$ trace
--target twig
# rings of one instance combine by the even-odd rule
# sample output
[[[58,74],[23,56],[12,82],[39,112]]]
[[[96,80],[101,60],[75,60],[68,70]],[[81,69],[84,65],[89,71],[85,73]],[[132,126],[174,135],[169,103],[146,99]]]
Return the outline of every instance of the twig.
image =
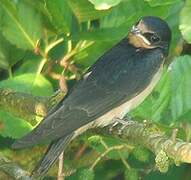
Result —
[[[87,146],[86,144],[83,144],[80,148],[76,154],[74,159],[76,160],[80,159],[80,158],[84,152],[86,150]]]
[[[120,150],[124,148],[124,145],[118,145],[120,146],[115,146],[107,148],[104,153],[101,154],[95,161],[92,165],[91,164],[90,170],[93,170],[95,167],[100,161],[103,157],[104,157],[110,152],[114,150]]]
[[[63,166],[64,157],[64,153],[62,152],[59,157],[58,164],[58,175],[57,180],[64,180]]]
[[[66,93],[68,92],[68,88],[67,84],[66,79],[62,74],[59,79],[59,86],[61,90],[62,91]]]

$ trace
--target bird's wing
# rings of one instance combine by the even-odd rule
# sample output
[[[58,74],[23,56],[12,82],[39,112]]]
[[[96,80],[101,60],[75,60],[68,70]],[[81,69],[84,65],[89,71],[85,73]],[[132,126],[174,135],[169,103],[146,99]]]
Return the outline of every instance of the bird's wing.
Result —
[[[47,140],[51,141],[63,136],[65,136],[77,129],[103,115],[103,114],[116,107],[140,93],[149,83],[161,64],[162,60],[162,54],[161,50],[157,49],[153,51],[141,51],[137,53],[135,49],[130,45],[129,45],[127,40],[123,40],[100,58],[89,70],[84,76],[76,85],[70,93],[67,98],[65,98],[58,109],[47,117],[31,132],[15,143],[13,147],[16,148],[20,148],[30,146]]]

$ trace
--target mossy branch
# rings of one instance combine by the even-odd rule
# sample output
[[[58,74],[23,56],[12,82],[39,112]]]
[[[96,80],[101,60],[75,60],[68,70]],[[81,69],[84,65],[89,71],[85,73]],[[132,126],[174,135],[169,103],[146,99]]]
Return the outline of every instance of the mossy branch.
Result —
[[[0,170],[1,170],[13,178],[17,180],[31,180],[30,175],[29,177],[29,172],[28,172],[24,170],[19,166],[15,163],[10,161],[10,160],[6,158],[1,154],[0,155]]]
[[[55,94],[50,97],[46,97],[34,96],[33,95],[21,92],[17,92],[11,89],[4,89],[0,88],[0,108],[10,112],[30,122],[33,117],[35,116],[39,116],[43,117],[46,116],[47,112],[64,97],[65,93],[61,91],[58,91],[54,93]]]
[[[143,146],[150,150],[151,151],[156,155],[156,159],[155,159],[158,169],[162,172],[166,172],[167,169],[164,170],[161,166],[167,166],[169,165],[169,161],[167,162],[163,162],[166,161],[166,157],[171,159],[174,160],[175,164],[184,163],[191,163],[191,143],[185,142],[180,139],[166,136],[164,132],[159,130],[154,124],[143,123],[133,122],[129,123],[127,120],[126,124],[123,124],[119,123],[115,126],[111,128],[107,127],[100,129],[95,130],[99,134],[106,135],[110,134],[110,136],[112,136],[116,138],[118,138],[128,143],[138,144]],[[160,163],[159,159],[161,159]]]

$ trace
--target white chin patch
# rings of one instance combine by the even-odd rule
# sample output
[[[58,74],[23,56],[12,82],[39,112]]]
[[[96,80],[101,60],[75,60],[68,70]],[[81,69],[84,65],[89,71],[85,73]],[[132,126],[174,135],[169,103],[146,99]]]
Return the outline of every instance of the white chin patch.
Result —
[[[145,44],[149,45],[150,47],[151,44],[143,35],[139,34],[135,35],[137,36],[143,40]]]

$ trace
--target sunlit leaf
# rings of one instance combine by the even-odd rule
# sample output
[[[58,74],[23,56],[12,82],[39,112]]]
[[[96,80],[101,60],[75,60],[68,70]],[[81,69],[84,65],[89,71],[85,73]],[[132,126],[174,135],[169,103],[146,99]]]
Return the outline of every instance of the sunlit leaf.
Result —
[[[187,0],[184,7],[181,12],[180,19],[180,21],[179,28],[182,34],[184,39],[189,43],[191,43],[191,25],[190,21],[191,11],[191,1],[189,0]]]
[[[35,10],[26,4],[21,0],[16,5],[13,1],[7,0],[0,0],[0,1],[3,11],[4,16],[3,17],[3,26],[1,27],[3,35],[13,44],[14,44],[18,47],[24,49],[34,49],[38,40],[41,38],[42,34],[42,30],[40,16]]]
[[[127,1],[124,1],[122,2],[117,6],[113,8],[112,9],[108,14],[102,18],[100,22],[102,28],[103,27],[115,27],[123,25],[121,24],[126,24],[131,25],[135,23],[136,21],[142,17],[147,16],[158,16],[164,19],[165,18],[169,15],[169,10],[170,12],[171,5],[168,5],[156,7],[152,7],[146,2],[138,0],[131,0]]]
[[[83,67],[87,67],[93,64],[99,57],[116,43],[115,41],[110,42],[106,41],[100,41],[102,42],[96,41],[98,42],[92,42],[93,44],[84,49],[80,50],[74,57],[75,62],[83,66]]]
[[[23,92],[31,94],[38,96],[48,96],[52,94],[53,92],[52,86],[49,81],[45,79],[42,75],[31,74],[27,73],[29,74],[23,74],[10,79],[6,80],[0,82],[0,87],[3,88],[8,88],[13,89],[20,92]]]
[[[134,16],[138,13],[135,6],[132,6],[133,2],[131,1],[126,1],[121,3],[116,7],[112,9],[107,15],[102,18],[101,18],[100,22],[100,26],[104,28],[115,27],[121,26],[125,24],[131,26],[133,22],[134,23],[136,22],[136,18],[133,19],[133,21],[131,21]],[[127,8],[127,7],[131,7],[132,8]]]
[[[30,131],[32,128],[32,126],[28,123],[22,119],[14,116],[7,112],[1,110],[0,113],[0,122],[1,126],[0,131],[0,135],[4,136],[5,137],[19,138]]]
[[[119,4],[122,0],[89,0],[93,5],[94,3],[95,9],[100,10],[106,10],[110,8]]]
[[[0,68],[7,69],[11,68],[12,64],[13,65],[20,60],[22,60],[22,59],[24,55],[24,51],[21,51],[23,50],[17,48],[9,43],[1,34],[0,32]]]
[[[144,0],[149,3],[149,5],[153,7],[156,6],[162,6],[169,5],[182,1],[180,0],[164,0],[166,1],[162,0]]]
[[[181,2],[173,4],[170,9],[169,12],[169,14],[167,18],[165,19],[170,27],[172,31],[172,39],[170,47],[170,52],[174,51],[175,48],[182,37],[181,38],[181,33],[179,29],[179,18],[173,18],[176,16],[180,16],[180,13],[182,8],[184,4],[185,3],[181,1]]]
[[[73,35],[73,39],[76,40],[84,40],[100,42],[101,41],[107,41],[112,43],[112,41],[116,41],[122,39],[128,33],[129,27],[124,25],[124,26],[108,28],[101,28],[89,31],[84,32],[80,32]]]
[[[171,106],[172,114],[174,119],[178,119],[179,118],[190,110],[191,110],[191,65],[191,57],[189,56],[184,56],[176,58],[170,67],[171,87]]]
[[[70,31],[71,26],[72,22],[72,12],[68,4],[68,1],[64,0],[53,0],[55,1],[49,0],[45,0],[46,4],[47,11],[49,12],[50,16],[51,22],[55,27],[58,31],[59,32],[69,33]]]
[[[95,10],[94,6],[89,1],[85,0],[77,0],[79,1],[73,0],[69,0],[69,4],[73,12],[76,16],[79,21],[82,22],[86,21],[91,20],[97,19],[106,15],[110,10],[103,11]]]

